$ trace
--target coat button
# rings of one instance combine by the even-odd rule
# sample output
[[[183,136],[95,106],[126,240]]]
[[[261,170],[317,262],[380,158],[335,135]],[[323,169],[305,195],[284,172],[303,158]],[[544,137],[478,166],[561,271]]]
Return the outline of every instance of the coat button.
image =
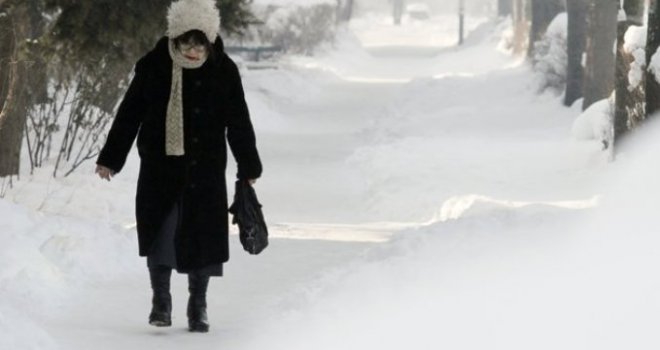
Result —
[[[195,183],[192,183],[189,185],[190,189],[195,189],[196,185]]]
[[[196,87],[200,87],[202,85],[201,81],[197,80],[196,82],[195,80],[195,85]]]
[[[192,160],[190,164],[193,166],[197,165],[197,161],[196,160]]]
[[[193,137],[192,140],[193,143],[198,143],[199,141],[200,140],[196,137]]]
[[[199,108],[195,108],[194,111],[195,114],[199,115],[201,111]]]

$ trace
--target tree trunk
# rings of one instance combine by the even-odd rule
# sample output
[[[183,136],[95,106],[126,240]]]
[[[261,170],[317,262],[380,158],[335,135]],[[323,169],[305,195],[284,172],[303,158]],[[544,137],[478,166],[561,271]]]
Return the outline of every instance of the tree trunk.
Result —
[[[22,57],[22,48],[20,44],[25,42],[30,30],[27,4],[23,2],[14,6],[0,24],[0,29],[5,36],[2,44],[10,48],[10,55],[3,57],[0,71],[6,71],[6,86],[0,111],[0,177],[19,174],[21,148],[27,112],[27,96],[25,92],[28,72],[27,63]]]
[[[27,86],[30,106],[36,104],[47,103],[49,99],[48,90],[49,79],[48,72],[48,61],[43,53],[40,45],[31,45],[27,51],[27,59],[30,63],[30,67]],[[26,0],[29,4],[29,21],[30,19],[28,38],[34,40],[38,40],[45,35],[46,27],[46,22],[43,14],[45,10],[43,5],[42,0]]]
[[[644,4],[645,0],[623,0],[623,8],[625,12],[626,16],[626,20],[634,25],[639,25],[639,26],[643,25],[644,9],[645,11]]]
[[[401,23],[401,19],[403,14],[404,8],[404,0],[393,0],[393,21],[395,25],[400,25]]]
[[[529,37],[528,53],[528,57],[532,57],[534,50],[534,44],[543,37],[549,25],[556,15],[565,10],[564,9],[563,1],[559,0],[531,0],[531,25]]]
[[[660,45],[660,0],[651,0],[649,5],[648,22],[648,32],[646,52],[646,56],[647,68],[652,60],[651,59]],[[646,116],[648,117],[657,112],[660,107],[660,85],[657,79],[653,73],[648,70],[646,72],[646,80],[645,84],[646,90]]]
[[[588,0],[567,0],[568,29],[567,40],[567,66],[566,91],[564,101],[565,106],[570,106],[577,100],[583,96],[583,89],[584,69],[582,65],[582,58],[585,50],[586,42],[588,4]]]
[[[337,0],[337,22],[348,22],[351,20],[354,7],[354,0],[344,0],[346,1]]]
[[[589,7],[587,40],[586,49],[586,65],[585,69],[584,94],[583,110],[587,109],[590,105],[597,101],[608,98],[611,94],[614,88],[615,60],[614,48],[617,31],[617,16],[619,5],[619,0],[592,0]]]
[[[513,0],[498,0],[498,16],[502,17],[506,17],[512,15],[513,11]]]
[[[352,17],[354,5],[354,0],[347,0],[347,2],[344,11],[344,18],[346,22],[350,21]]]
[[[529,0],[513,0],[513,19],[514,25],[513,50],[514,54],[522,54],[527,48],[529,29]]]
[[[634,57],[629,53],[625,52],[624,47],[624,37],[627,30],[634,25],[643,25],[642,21],[644,8],[644,0],[625,0],[623,7],[627,18],[619,20],[617,27],[617,43],[615,77],[615,88],[616,102],[613,126],[614,134],[614,146],[618,143],[624,135],[633,125],[633,120],[638,107],[644,101],[639,101],[640,97],[643,93],[639,87],[632,91],[629,88],[630,83],[628,77]]]
[[[462,45],[464,43],[465,29],[465,5],[464,0],[459,0],[459,34],[458,45]]]

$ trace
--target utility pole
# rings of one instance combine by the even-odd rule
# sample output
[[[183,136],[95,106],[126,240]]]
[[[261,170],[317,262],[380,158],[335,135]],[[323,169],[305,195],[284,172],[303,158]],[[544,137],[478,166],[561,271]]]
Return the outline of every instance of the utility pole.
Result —
[[[464,26],[465,28],[464,22],[465,18],[465,0],[459,0],[459,39],[458,44],[461,45],[464,43]]]

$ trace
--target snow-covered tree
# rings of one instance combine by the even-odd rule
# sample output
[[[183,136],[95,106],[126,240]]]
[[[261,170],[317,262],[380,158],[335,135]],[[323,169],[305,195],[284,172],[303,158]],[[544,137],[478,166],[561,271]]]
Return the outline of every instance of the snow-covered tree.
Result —
[[[648,13],[648,28],[646,52],[646,59],[649,69],[647,69],[645,86],[646,92],[646,115],[650,116],[657,112],[660,108],[660,85],[658,77],[658,58],[657,51],[660,46],[660,1],[656,0],[651,0]]]
[[[643,99],[644,95],[643,86],[639,83],[641,75],[631,71],[631,66],[635,64],[639,52],[643,53],[643,45],[645,40],[640,43],[639,36],[634,34],[638,32],[637,28],[643,24],[644,0],[624,0],[622,9],[626,15],[619,17],[617,28],[616,72],[615,76],[616,104],[614,116],[614,141],[615,145],[636,120],[643,116]],[[629,31],[632,26],[636,26]]]
[[[73,146],[81,140],[97,140],[99,131],[106,125],[100,118],[109,119],[126,85],[126,81],[136,60],[153,46],[156,41],[165,31],[165,15],[171,0],[129,0],[125,1],[107,0],[0,0],[0,177],[18,174],[20,150],[24,136],[28,134],[28,147],[36,146],[31,141],[42,143],[51,132],[60,128],[76,131],[65,135],[63,143],[59,147],[58,158],[75,159]],[[226,35],[240,34],[245,27],[257,21],[248,8],[250,0],[216,0],[222,16],[222,29]],[[69,95],[70,115],[62,118],[62,122],[52,120],[54,115],[61,116],[58,104],[64,103],[60,95]],[[95,143],[83,144],[78,145],[86,149],[74,163],[93,158]],[[31,155],[47,156],[37,147],[29,149]],[[40,159],[31,156],[32,166],[38,166]],[[26,119],[28,128],[25,133]]]

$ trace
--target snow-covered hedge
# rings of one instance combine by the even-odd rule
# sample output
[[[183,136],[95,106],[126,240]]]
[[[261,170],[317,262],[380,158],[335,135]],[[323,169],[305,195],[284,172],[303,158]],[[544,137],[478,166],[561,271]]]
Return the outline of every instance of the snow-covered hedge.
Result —
[[[278,6],[272,5],[261,8],[255,8],[256,15],[265,23],[254,30],[252,35],[255,40],[261,44],[268,44],[282,47],[285,52],[311,55],[317,47],[334,39],[336,26],[336,5],[321,2],[304,5],[290,4]]]
[[[558,92],[563,91],[566,83],[567,59],[567,15],[565,12],[557,15],[550,24],[543,38],[534,44],[534,53],[532,60],[534,71],[537,72],[540,92],[548,89],[552,89]]]

